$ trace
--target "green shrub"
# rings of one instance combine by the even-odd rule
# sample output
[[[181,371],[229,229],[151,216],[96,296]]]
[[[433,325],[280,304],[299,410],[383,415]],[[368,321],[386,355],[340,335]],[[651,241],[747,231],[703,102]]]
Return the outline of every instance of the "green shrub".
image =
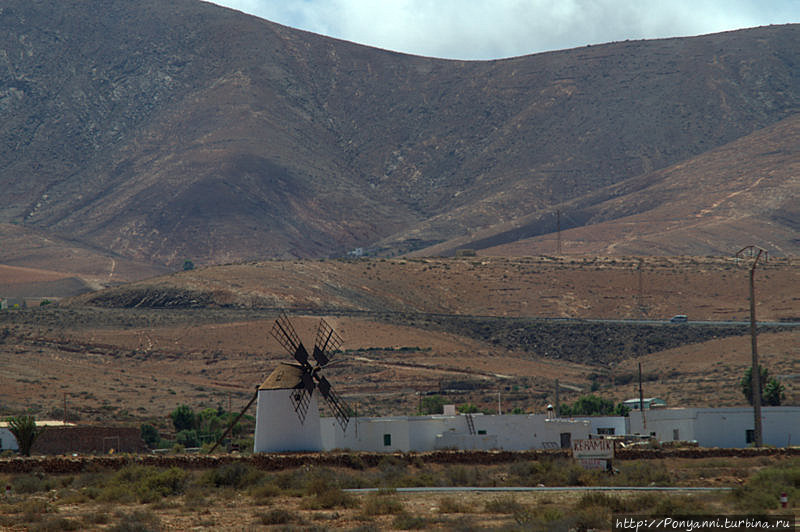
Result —
[[[122,513],[120,520],[117,524],[108,529],[113,532],[156,532],[161,530],[161,522],[157,515],[150,510],[135,510],[130,513]]]
[[[276,508],[267,512],[256,514],[256,516],[261,524],[266,525],[273,525],[286,524],[298,521],[298,517],[287,510],[282,508]]]
[[[402,513],[404,509],[402,502],[389,495],[375,494],[366,498],[363,509],[363,513],[368,516],[381,515],[394,515]]]
[[[582,495],[575,508],[584,508],[592,506],[607,508],[616,513],[622,512],[627,510],[627,506],[618,495],[610,495],[603,492],[594,491]]]
[[[257,484],[264,477],[263,473],[256,469],[252,466],[238,462],[229,464],[225,464],[205,473],[200,482],[217,487],[225,486],[240,489]]]
[[[733,500],[736,507],[747,512],[760,512],[778,507],[779,498],[782,493],[786,493],[790,500],[796,500],[800,495],[800,460],[794,459],[785,464],[767,467],[758,472],[749,478],[744,486],[737,487],[732,493]]]
[[[82,530],[83,528],[78,521],[64,517],[55,516],[44,519],[42,522],[28,529],[35,532],[44,532],[51,531],[55,532],[60,531],[69,531]]]
[[[518,502],[514,497],[509,495],[489,500],[485,504],[485,509],[486,513],[497,514],[514,514],[522,511],[525,509],[524,505]]]
[[[42,499],[35,499],[31,498],[26,500],[21,503],[20,508],[24,520],[28,522],[34,522],[39,521],[43,518],[44,514],[51,513],[55,510],[51,503]]]
[[[653,507],[652,512],[655,515],[695,515],[708,513],[708,509],[700,498],[687,495],[671,496],[661,497]]]
[[[358,506],[358,499],[350,494],[343,491],[340,488],[331,486],[315,493],[311,500],[307,501],[305,506],[310,509],[352,508]]]
[[[49,491],[58,487],[58,483],[53,477],[49,477],[40,473],[38,474],[21,475],[14,478],[11,482],[13,492],[18,493],[35,493],[45,491]]]
[[[439,511],[442,513],[469,513],[469,509],[466,505],[452,497],[442,497],[439,501]]]
[[[478,486],[481,482],[481,474],[477,467],[468,468],[460,465],[453,465],[455,466],[450,466],[445,469],[445,474],[449,486]]]
[[[414,516],[407,513],[398,514],[393,521],[394,528],[402,530],[422,530],[428,528],[429,522],[426,518],[418,516]]]
[[[134,466],[125,467],[116,473],[102,490],[97,498],[102,501],[115,502],[132,502],[136,500],[145,503],[153,502],[163,497],[181,494],[184,490],[189,475],[186,471],[177,467],[164,470],[151,466]]]
[[[248,494],[253,498],[255,504],[266,504],[273,498],[279,495],[281,491],[278,486],[272,483],[263,483],[252,487],[248,490]]]

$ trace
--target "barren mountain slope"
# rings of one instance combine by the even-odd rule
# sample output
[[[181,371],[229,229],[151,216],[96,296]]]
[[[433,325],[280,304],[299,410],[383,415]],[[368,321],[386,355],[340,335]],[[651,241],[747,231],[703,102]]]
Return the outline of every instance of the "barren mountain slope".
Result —
[[[665,319],[682,312],[697,320],[745,320],[749,317],[747,268],[732,258],[654,257],[635,258],[551,257],[504,258],[498,257],[470,257],[461,259],[379,259],[308,261],[277,261],[209,267],[141,281],[80,296],[62,304],[73,306],[91,305],[112,308],[210,308],[259,309],[366,314],[401,313],[437,313],[476,316]],[[794,259],[774,259],[760,267],[764,272],[756,277],[760,319],[770,321],[799,318],[800,271]]]
[[[731,255],[746,245],[757,244],[767,249],[774,255],[797,255],[800,245],[800,113],[731,143],[665,169],[635,177],[558,206],[561,212],[561,243],[563,252],[569,254],[625,255],[636,254],[669,255],[679,253],[694,255]],[[481,249],[482,254],[504,256],[532,255],[556,252],[557,234],[552,212],[545,217],[535,216],[478,233],[470,239],[457,239],[422,251],[430,253],[447,253],[458,247]]]
[[[771,27],[693,38],[621,43],[487,62],[445,61],[386,52],[305,33],[198,1],[9,0],[0,15],[0,185],[4,193],[0,221],[15,221],[134,258],[173,266],[188,258],[204,263],[270,257],[318,257],[381,244],[397,252],[531,213],[645,172],[682,161],[791,115],[800,103],[797,63],[800,35],[797,26]],[[409,230],[434,216],[434,223],[416,232]]]

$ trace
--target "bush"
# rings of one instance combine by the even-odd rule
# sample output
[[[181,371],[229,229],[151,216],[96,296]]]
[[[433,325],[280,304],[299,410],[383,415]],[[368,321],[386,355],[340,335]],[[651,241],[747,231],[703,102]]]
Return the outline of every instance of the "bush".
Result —
[[[142,439],[148,447],[152,449],[157,447],[161,440],[158,430],[154,426],[147,424],[142,424],[140,430]]]
[[[490,500],[485,502],[485,512],[493,514],[514,514],[522,511],[525,509],[524,505],[520,503],[512,496],[505,496]]]
[[[264,513],[257,514],[260,524],[269,525],[287,524],[298,520],[297,516],[282,508],[276,508]]]
[[[199,447],[200,441],[197,432],[194,430],[182,430],[176,434],[176,443],[186,448],[192,448]]]
[[[123,513],[119,523],[109,529],[113,532],[153,532],[161,530],[161,524],[160,520],[156,514],[149,510],[135,510],[129,514]]]
[[[202,483],[219,487],[225,486],[239,489],[255,485],[263,479],[264,475],[259,471],[251,466],[238,462],[233,463],[220,466],[213,470],[206,472],[201,479]]]
[[[732,494],[736,507],[747,512],[760,512],[778,507],[780,494],[785,492],[790,500],[796,500],[800,495],[800,460],[794,459],[788,463],[778,466],[766,467],[748,479],[744,486],[737,487]]]
[[[358,499],[336,487],[328,487],[323,490],[317,492],[311,500],[307,502],[306,507],[310,509],[354,508],[358,506]]]
[[[402,530],[422,530],[428,528],[429,523],[427,519],[419,516],[414,516],[407,513],[398,514],[393,521],[394,528]]]
[[[439,511],[442,513],[468,513],[469,511],[468,507],[464,504],[452,497],[442,497],[439,501]]]
[[[369,496],[365,501],[363,511],[364,514],[369,516],[380,515],[393,515],[402,513],[404,509],[402,502],[390,496],[379,494]]]
[[[58,487],[58,484],[53,477],[47,477],[40,473],[36,474],[22,475],[14,478],[11,483],[13,491],[17,493],[33,493],[45,491],[49,491]]]
[[[170,416],[173,422],[173,425],[176,431],[192,430],[197,427],[197,419],[192,409],[187,405],[181,405],[171,412]]]
[[[99,500],[113,502],[131,502],[135,500],[145,503],[153,502],[163,497],[183,493],[189,473],[175,466],[164,471],[152,466],[127,466],[116,473],[101,491],[98,497]]]

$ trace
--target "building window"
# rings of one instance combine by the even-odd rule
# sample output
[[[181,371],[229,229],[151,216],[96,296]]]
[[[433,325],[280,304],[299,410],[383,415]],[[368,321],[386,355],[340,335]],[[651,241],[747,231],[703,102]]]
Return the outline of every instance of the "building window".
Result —
[[[384,446],[391,446],[391,434],[384,434],[383,436],[383,440]]]
[[[565,433],[561,433],[560,436],[560,442],[561,448],[568,449],[566,448],[571,448],[571,433],[567,432]]]
[[[615,430],[612,426],[612,428],[598,428],[597,430],[597,434],[600,435],[613,435],[615,434]]]
[[[754,429],[747,429],[746,432],[746,442],[747,444],[754,443],[755,441],[755,436]]]
[[[485,430],[479,430],[477,431],[478,435],[483,435],[487,434],[487,431]]]
[[[679,430],[680,429],[677,428],[673,429],[673,441],[679,441]]]

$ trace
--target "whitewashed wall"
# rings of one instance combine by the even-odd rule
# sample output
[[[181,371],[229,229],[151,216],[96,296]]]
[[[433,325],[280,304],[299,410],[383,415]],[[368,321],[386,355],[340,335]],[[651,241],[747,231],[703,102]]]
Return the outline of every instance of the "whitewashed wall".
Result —
[[[18,446],[17,442],[15,438],[9,429],[5,427],[0,427],[0,450],[18,450]]]
[[[374,451],[429,451],[443,448],[524,450],[558,446],[560,442],[560,433],[569,432],[573,440],[587,438],[591,430],[589,421],[557,419],[548,421],[544,415],[473,415],[474,428],[478,434],[469,434],[466,417],[462,415],[448,416],[429,416],[374,418],[352,418],[344,434],[332,418],[321,419],[323,449],[344,449]],[[390,434],[391,445],[385,445],[385,434]]]
[[[741,448],[747,446],[746,431],[754,427],[753,409],[749,407],[732,407],[728,408],[674,408],[649,410],[645,412],[646,428],[642,424],[641,412],[630,412],[630,433],[648,434],[654,432],[657,439],[661,441],[673,441],[676,428],[680,440],[695,440],[702,447],[722,447]],[[762,407],[763,444],[779,447],[800,444],[800,407]]]
[[[575,417],[574,419],[578,420],[589,421],[592,434],[599,434],[598,429],[614,429],[613,435],[620,435],[627,434],[630,432],[628,424],[629,417],[619,416],[587,416],[585,417]]]
[[[323,449],[321,438],[320,418],[316,393],[312,395],[305,421],[301,423],[292,403],[290,395],[293,390],[259,390],[257,400],[256,423],[254,443],[254,452],[309,451],[318,451]]]

